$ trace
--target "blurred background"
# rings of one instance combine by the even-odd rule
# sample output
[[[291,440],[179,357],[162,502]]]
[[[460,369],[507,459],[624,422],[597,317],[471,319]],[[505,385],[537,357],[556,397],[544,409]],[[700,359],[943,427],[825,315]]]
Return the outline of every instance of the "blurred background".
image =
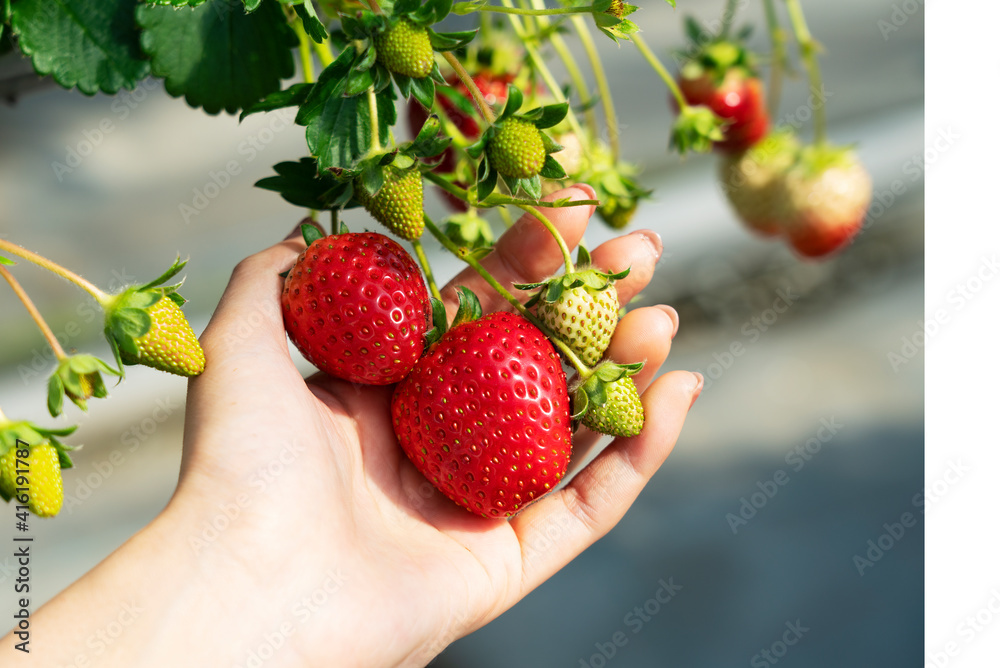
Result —
[[[623,154],[644,166],[642,184],[655,189],[655,199],[641,207],[631,228],[654,228],[664,240],[664,256],[643,302],[675,305],[682,325],[665,369],[701,370],[707,384],[670,459],[617,528],[507,614],[449,648],[434,662],[441,666],[659,667],[664,666],[918,666],[923,646],[923,520],[962,472],[926,471],[933,483],[923,495],[923,176],[969,128],[928,128],[925,154],[923,114],[923,4],[880,0],[804,1],[805,14],[827,53],[823,58],[833,141],[855,144],[874,179],[876,195],[868,227],[848,251],[822,264],[800,262],[780,243],[757,240],[742,229],[728,209],[715,178],[716,156],[677,157],[665,151],[672,119],[664,88],[631,45],[600,41],[623,127]],[[277,113],[244,121],[190,109],[151,80],[130,93],[90,98],[36,82],[25,62],[9,55],[0,60],[0,92],[12,98],[0,106],[0,236],[48,255],[107,290],[156,277],[177,255],[190,256],[184,293],[195,330],[201,332],[237,261],[283,237],[303,214],[276,195],[251,187],[278,162],[306,154],[302,130]],[[100,561],[162,509],[174,489],[180,457],[185,381],[134,366],[108,400],[92,402],[89,415],[69,407],[69,419],[80,422],[76,468],[65,473],[66,503],[59,518],[32,523],[36,536],[33,578],[38,606]],[[43,405],[52,356],[10,290],[0,289],[0,403],[7,414],[53,424]],[[26,266],[17,273],[66,347],[107,357],[97,310],[79,290]],[[662,1],[643,8],[636,17],[660,57],[682,47],[681,13],[712,21],[720,15],[723,2],[684,0],[675,11]],[[743,1],[735,22],[757,25],[752,46],[767,52],[761,3]],[[786,85],[781,116],[793,118],[809,93],[802,76]],[[7,592],[14,569],[11,557],[0,557],[0,589]],[[430,247],[440,277],[458,265]],[[592,246],[613,235],[596,223],[586,237]],[[346,217],[353,230],[370,225],[356,211]],[[11,612],[12,596],[0,596],[0,617]],[[4,507],[3,533],[13,525],[13,508]],[[427,209],[437,218],[444,210],[431,194]],[[772,306],[783,294],[792,305],[780,314]]]

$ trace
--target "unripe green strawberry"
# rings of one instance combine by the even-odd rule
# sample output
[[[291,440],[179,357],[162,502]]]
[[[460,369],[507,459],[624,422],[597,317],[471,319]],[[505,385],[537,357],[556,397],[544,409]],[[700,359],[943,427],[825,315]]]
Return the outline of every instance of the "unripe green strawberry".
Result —
[[[591,406],[582,419],[583,424],[594,431],[618,437],[630,437],[638,435],[641,431],[644,423],[644,411],[638,391],[631,376],[627,375],[605,386],[607,398],[603,406]]]
[[[47,442],[29,447],[28,459],[22,459],[20,467],[17,462],[17,447],[12,447],[0,459],[0,483],[4,497],[13,498],[18,494],[18,487],[27,487],[28,508],[39,517],[53,517],[60,511],[63,501],[63,484],[58,453],[55,447]],[[28,485],[17,485],[18,474],[27,477]]]
[[[411,241],[420,237],[424,231],[423,185],[420,173],[417,169],[403,170],[391,165],[387,170],[385,182],[374,198],[361,187],[356,187],[355,193],[358,200],[373,217],[396,235]]]
[[[434,59],[430,38],[426,27],[418,26],[408,19],[404,18],[375,38],[376,60],[392,72],[414,78],[425,78],[433,71]]]
[[[511,179],[532,178],[540,172],[546,160],[546,149],[538,128],[533,124],[515,117],[507,118],[499,127],[496,134],[488,143],[486,149],[491,166],[503,176]]]
[[[142,286],[127,288],[102,304],[106,312],[105,333],[115,352],[116,358],[127,364],[140,364],[182,376],[196,376],[205,369],[205,355],[192,329],[179,306],[185,301],[176,291],[178,286],[161,286],[161,284],[178,273],[187,264],[178,259],[162,276]]]
[[[598,215],[610,226],[615,229],[623,229],[630,223],[637,209],[637,203],[633,200],[612,200],[597,208]]]
[[[585,365],[594,366],[602,357],[609,344],[618,322],[619,303],[616,290],[612,284],[601,290],[595,290],[585,285],[564,291],[555,302],[540,301],[537,308],[537,314],[554,335],[568,345]]]
[[[163,371],[183,376],[197,376],[205,369],[205,358],[204,353],[191,327],[179,306],[170,297],[164,296],[146,310],[153,322],[148,332],[136,340],[138,355],[122,350],[122,360],[129,364],[141,364]]]

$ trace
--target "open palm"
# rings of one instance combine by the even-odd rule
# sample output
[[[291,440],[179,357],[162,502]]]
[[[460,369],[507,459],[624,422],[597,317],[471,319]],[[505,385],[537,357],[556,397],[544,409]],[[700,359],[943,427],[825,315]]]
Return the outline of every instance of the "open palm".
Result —
[[[304,381],[291,362],[281,318],[279,273],[289,267],[305,244],[297,236],[241,262],[202,340],[209,363],[204,374],[190,383],[182,476],[169,512],[191,513],[189,547],[240,601],[246,642],[233,650],[241,657],[254,653],[275,629],[291,629],[274,653],[289,665],[326,665],[334,655],[338,665],[424,665],[450,642],[496,618],[614,526],[673,447],[687,411],[700,389],[700,378],[685,371],[672,372],[649,385],[666,356],[676,329],[676,313],[665,307],[639,308],[620,322],[608,355],[623,362],[647,360],[645,370],[636,377],[648,420],[641,436],[616,441],[569,483],[507,521],[489,520],[463,510],[433,488],[408,460],[394,438],[390,417],[391,387],[359,386],[320,374]],[[562,256],[548,233],[535,219],[526,216],[502,237],[483,264],[504,285],[541,280],[559,268]],[[656,234],[639,232],[604,243],[593,251],[594,264],[615,272],[631,265],[632,273],[617,285],[623,304],[648,284],[661,251]],[[552,210],[551,218],[571,247],[580,240],[593,208],[579,206]],[[486,312],[507,306],[475,273],[466,270],[441,291],[450,300],[459,284],[477,292]],[[574,447],[577,453],[595,443],[596,435],[577,432]],[[582,199],[594,197],[585,185],[554,195]]]

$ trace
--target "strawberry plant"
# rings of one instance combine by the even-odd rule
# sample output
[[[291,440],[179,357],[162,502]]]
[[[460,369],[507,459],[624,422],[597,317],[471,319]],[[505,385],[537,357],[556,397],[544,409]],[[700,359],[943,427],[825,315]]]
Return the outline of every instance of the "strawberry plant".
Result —
[[[818,44],[809,31],[798,0],[763,0],[773,49],[767,58],[749,51],[746,28],[732,35],[735,0],[728,1],[718,32],[686,20],[690,41],[675,76],[644,40],[642,11],[620,0],[470,0],[77,0],[71,3],[3,0],[0,10],[0,43],[29,57],[37,73],[88,95],[131,89],[149,76],[163,79],[167,93],[211,114],[249,115],[291,108],[310,155],[290,156],[256,184],[308,212],[303,230],[308,247],[285,275],[281,303],[287,334],[308,361],[330,375],[359,384],[396,385],[390,414],[400,445],[419,470],[457,504],[487,517],[508,517],[557,485],[567,469],[574,428],[581,426],[618,437],[636,436],[644,426],[643,406],[633,378],[642,361],[608,359],[607,352],[622,310],[614,284],[629,272],[594,265],[584,247],[574,263],[568,246],[544,213],[549,208],[589,205],[615,230],[629,225],[652,191],[641,183],[641,170],[622,156],[615,103],[594,36],[637,49],[672,101],[676,116],[659,141],[680,154],[717,150],[721,184],[737,215],[755,233],[785,241],[803,258],[822,258],[845,247],[861,230],[871,196],[871,180],[851,149],[827,142],[822,99],[815,107],[812,137],[797,137],[790,128],[771,127],[789,65],[784,24],[788,23],[812,90],[822,90]],[[164,285],[185,267],[178,259],[161,277],[108,295],[77,274],[10,241],[0,240],[0,271],[52,347],[57,361],[46,391],[49,412],[59,416],[67,399],[82,410],[107,394],[107,382],[135,364],[193,377],[210,365],[183,313],[179,285]],[[54,272],[88,293],[103,307],[111,360],[65,353],[11,270],[16,258]],[[510,227],[514,210],[532,215],[551,233],[563,256],[566,271],[544,281],[514,286],[533,294],[524,304],[478,262],[493,247],[495,221]],[[24,441],[41,474],[27,504],[41,516],[59,512],[62,468],[70,467],[69,449],[55,439],[71,432],[0,418],[0,492],[11,497],[10,455]],[[473,268],[514,310],[483,316],[472,292],[461,291],[459,311],[450,327],[423,241],[428,236]],[[411,245],[413,253],[380,232],[348,232],[338,220],[342,211],[362,207],[384,231]],[[425,213],[425,191],[440,194],[459,214],[437,222]],[[597,198],[579,201],[543,197],[575,182],[592,186]],[[454,16],[476,15],[477,28],[456,30]],[[587,63],[577,63],[569,42],[580,45]],[[554,59],[569,78],[561,81],[549,67]],[[409,132],[398,119],[405,106]],[[325,216],[333,235],[320,233]]]

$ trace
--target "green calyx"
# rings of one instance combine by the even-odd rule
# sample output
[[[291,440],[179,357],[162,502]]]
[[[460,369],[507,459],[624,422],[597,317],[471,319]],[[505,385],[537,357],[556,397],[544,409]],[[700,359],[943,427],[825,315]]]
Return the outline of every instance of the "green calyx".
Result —
[[[200,374],[205,365],[204,353],[180,308],[186,301],[177,291],[183,282],[168,286],[161,285],[180,272],[187,263],[178,257],[169,269],[159,277],[141,286],[128,287],[105,304],[105,335],[112,349],[120,372],[125,364],[141,364],[179,375],[192,376]]]
[[[745,41],[750,35],[750,26],[743,28],[734,39],[714,34],[692,17],[688,16],[685,20],[685,31],[692,45],[690,49],[683,52],[686,61],[682,68],[682,77],[689,79],[697,79],[703,76],[710,76],[718,85],[731,70],[739,70],[748,76],[758,76],[757,59],[754,53],[745,47]]]
[[[643,368],[644,363],[620,364],[608,361],[603,363],[594,369],[590,376],[584,379],[572,390],[574,419],[580,419],[589,429],[614,436],[628,437],[637,435],[641,431],[644,421],[644,414],[638,392],[631,377]]]
[[[798,170],[807,178],[816,177],[830,169],[838,168],[845,169],[852,167],[859,162],[853,145],[843,146],[837,146],[826,144],[817,145],[813,144],[802,148],[798,153],[794,169]]]
[[[483,316],[483,311],[478,298],[470,289],[464,286],[459,286],[456,290],[458,302],[458,309],[449,328],[444,304],[436,298],[431,298],[433,322],[431,327],[425,334],[425,346],[429,348],[439,341],[446,331],[461,324],[478,320]]]
[[[478,215],[475,211],[470,209],[467,213],[454,215],[446,220],[444,230],[446,236],[458,245],[470,249],[491,248],[494,241],[493,233],[489,223],[486,219]]]
[[[615,281],[625,278],[630,272],[630,267],[618,273],[603,272],[594,268],[587,267],[573,272],[554,277],[546,281],[524,284],[515,284],[514,288],[527,291],[538,290],[525,305],[528,309],[541,301],[547,303],[557,303],[566,292],[579,288],[585,288],[588,292],[595,293],[606,290],[613,285]],[[590,257],[586,250],[581,247],[579,260],[581,264],[589,264]]]
[[[596,25],[599,30],[617,43],[620,39],[629,40],[629,35],[639,31],[638,26],[626,17],[638,10],[637,6],[628,4],[622,0],[599,0],[593,4],[594,11],[593,16]],[[672,5],[674,0],[668,0]]]
[[[78,447],[68,446],[60,442],[58,438],[72,434],[78,428],[74,426],[60,429],[47,429],[27,421],[12,421],[5,418],[0,418],[0,458],[4,457],[12,450],[19,448],[32,448],[44,445],[50,445],[56,450],[60,468],[65,469],[70,468],[74,465],[68,453]],[[0,497],[5,501],[10,501],[17,486],[14,481],[0,480]]]
[[[523,101],[523,95],[517,87],[509,85],[506,104],[500,116],[467,151],[475,159],[481,158],[477,172],[477,192],[479,200],[484,200],[494,191],[501,176],[512,196],[522,189],[532,199],[540,199],[542,195],[541,178],[562,179],[567,177],[565,170],[551,154],[559,152],[563,147],[541,130],[555,126],[565,118],[568,112],[568,103],[553,104],[535,108],[523,113],[518,113]]]
[[[121,377],[121,372],[93,355],[79,354],[62,359],[48,382],[48,410],[53,417],[58,416],[62,411],[64,397],[69,399],[82,410],[87,411],[87,398],[104,398],[108,394],[101,375],[102,372]]]
[[[723,120],[714,113],[710,108],[703,106],[686,106],[680,112],[672,130],[670,145],[682,155],[689,151],[693,151],[702,153],[710,151],[714,143],[724,139],[723,130]]]
[[[591,142],[589,153],[577,179],[592,185],[601,204],[596,210],[602,220],[614,229],[622,229],[631,221],[640,201],[649,197],[652,192],[639,185],[635,178],[637,170],[634,165],[620,161],[616,163],[606,146],[598,142]]]

